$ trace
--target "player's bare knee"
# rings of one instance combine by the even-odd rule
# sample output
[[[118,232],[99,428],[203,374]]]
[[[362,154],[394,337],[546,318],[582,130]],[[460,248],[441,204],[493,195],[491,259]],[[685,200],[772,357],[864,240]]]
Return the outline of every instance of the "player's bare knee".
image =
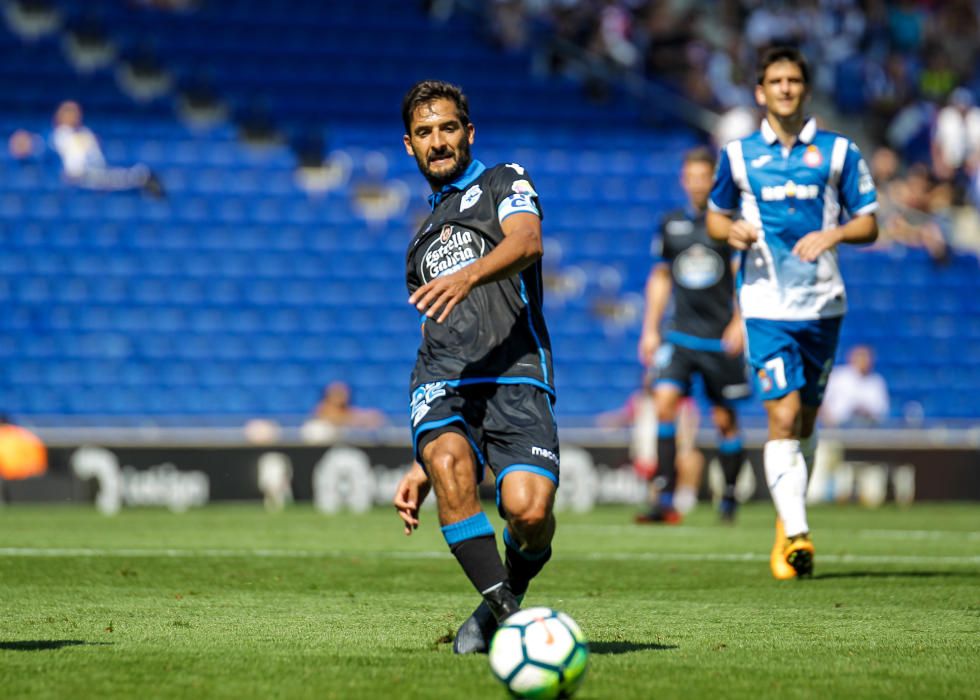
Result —
[[[427,466],[430,476],[434,483],[440,483],[455,482],[468,465],[463,464],[468,460],[459,459],[461,457],[451,450],[434,450],[428,457],[427,462]]]
[[[769,427],[771,436],[777,438],[783,439],[798,436],[799,432],[800,416],[798,407],[791,405],[781,405],[774,408],[769,411]]]
[[[718,430],[726,437],[732,437],[737,431],[737,426],[734,411],[728,407],[716,406],[713,410],[713,416],[714,422]]]

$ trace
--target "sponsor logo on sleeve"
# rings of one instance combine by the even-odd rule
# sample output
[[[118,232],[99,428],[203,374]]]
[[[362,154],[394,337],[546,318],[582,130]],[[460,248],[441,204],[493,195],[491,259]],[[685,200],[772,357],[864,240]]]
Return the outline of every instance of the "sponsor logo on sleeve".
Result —
[[[872,176],[864,159],[863,158],[858,161],[858,171],[859,175],[858,190],[861,195],[867,194],[875,189],[875,187]]]
[[[528,195],[531,196],[537,196],[537,193],[528,180],[523,179],[517,180],[512,183],[512,189],[515,193]]]

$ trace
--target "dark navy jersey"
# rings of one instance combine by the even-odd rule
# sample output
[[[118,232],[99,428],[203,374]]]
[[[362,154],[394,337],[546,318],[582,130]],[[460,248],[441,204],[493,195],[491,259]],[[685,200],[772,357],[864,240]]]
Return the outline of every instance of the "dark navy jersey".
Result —
[[[423,316],[424,332],[412,378],[412,387],[435,382],[462,385],[482,383],[531,383],[553,392],[553,376],[550,339],[543,316],[541,261],[510,277],[474,287],[466,298],[453,309],[443,324]],[[452,273],[489,254],[505,237],[500,223],[513,213],[526,212],[542,216],[537,194],[525,169],[515,162],[487,168],[475,159],[459,179],[429,198],[433,208],[408,247],[406,278],[409,294],[439,276]]]
[[[704,212],[696,213],[690,210],[677,210],[669,213],[662,219],[658,238],[654,239],[652,249],[656,263],[666,263],[670,266],[675,310],[668,338],[682,345],[697,346],[697,340],[685,343],[685,336],[701,339],[719,340],[733,316],[733,275],[731,266],[732,250],[727,243],[712,239],[707,235]],[[699,349],[717,349],[705,347]]]

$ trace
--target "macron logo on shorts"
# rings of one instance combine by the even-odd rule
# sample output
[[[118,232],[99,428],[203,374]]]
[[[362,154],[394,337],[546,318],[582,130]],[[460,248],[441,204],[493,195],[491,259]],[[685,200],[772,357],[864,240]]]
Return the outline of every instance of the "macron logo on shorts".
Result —
[[[558,465],[558,458],[556,454],[550,450],[532,445],[531,450],[532,455],[545,458]]]

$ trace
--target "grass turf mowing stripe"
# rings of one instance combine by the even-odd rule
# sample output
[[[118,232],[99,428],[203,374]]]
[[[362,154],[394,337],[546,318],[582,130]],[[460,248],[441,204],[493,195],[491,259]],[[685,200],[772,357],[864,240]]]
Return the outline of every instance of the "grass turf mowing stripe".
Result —
[[[12,548],[0,548],[0,556],[24,557],[168,557],[231,558],[235,557],[284,558],[365,558],[433,559],[452,558],[448,552],[436,551],[374,551],[357,553],[333,550],[203,549],[81,548]],[[648,561],[761,562],[769,560],[769,555],[753,552],[740,553],[626,552],[594,552],[585,553],[556,554],[556,559],[568,560],[609,561],[644,560]],[[844,555],[826,554],[818,556],[821,562],[848,564],[938,564],[969,565],[980,564],[980,556],[863,555]]]

